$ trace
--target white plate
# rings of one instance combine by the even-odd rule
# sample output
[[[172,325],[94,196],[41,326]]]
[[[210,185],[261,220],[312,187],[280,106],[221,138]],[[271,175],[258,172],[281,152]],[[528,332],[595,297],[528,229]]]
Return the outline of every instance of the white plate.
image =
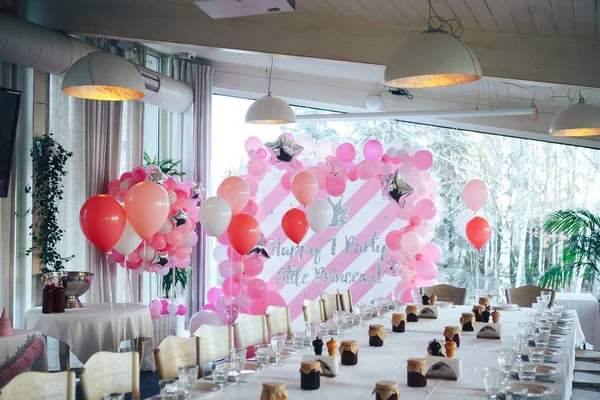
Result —
[[[221,392],[224,389],[220,386],[209,382],[203,381],[198,381],[194,387],[191,392],[191,399],[205,398],[210,397],[217,393]]]
[[[535,383],[529,383],[511,382],[504,387],[504,391],[508,391],[511,388],[521,388],[526,387],[528,391],[527,392],[527,398],[541,398],[550,395],[554,393],[554,389],[550,387],[543,385]]]
[[[500,311],[504,310],[508,311],[512,310],[516,310],[520,307],[516,304],[496,304],[491,306],[492,308]]]
[[[447,308],[453,306],[454,304],[453,302],[445,301],[436,301],[435,305],[437,305],[441,308]]]

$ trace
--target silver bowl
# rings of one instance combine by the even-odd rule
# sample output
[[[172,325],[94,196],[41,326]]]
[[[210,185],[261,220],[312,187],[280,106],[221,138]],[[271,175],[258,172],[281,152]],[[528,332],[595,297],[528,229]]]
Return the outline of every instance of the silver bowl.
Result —
[[[65,289],[66,304],[66,308],[81,308],[83,307],[78,298],[87,292],[91,285],[94,274],[89,272],[73,271],[61,271],[59,272],[51,272],[43,274],[45,279],[53,279],[54,283],[58,283],[60,281]]]

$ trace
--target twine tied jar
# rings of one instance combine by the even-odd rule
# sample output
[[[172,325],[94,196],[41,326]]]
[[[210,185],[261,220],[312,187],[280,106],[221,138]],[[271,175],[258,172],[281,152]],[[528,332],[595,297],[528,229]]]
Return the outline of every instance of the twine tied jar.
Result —
[[[376,386],[371,394],[376,394],[376,400],[397,400],[400,398],[400,394],[397,382],[391,381],[380,381],[376,382]]]
[[[410,387],[425,387],[427,383],[426,371],[427,371],[426,363],[426,359],[420,358],[409,358],[407,361],[407,385]]]
[[[301,378],[301,390],[316,390],[320,388],[320,377],[323,372],[321,364],[318,362],[309,361],[311,362],[302,362],[300,370]]]
[[[342,341],[339,349],[341,356],[341,364],[349,366],[357,365],[358,361],[358,343],[353,340],[345,340],[347,341]]]
[[[458,348],[460,345],[460,328],[457,326],[446,326],[443,333],[446,342],[454,341]]]
[[[392,314],[392,331],[395,332],[405,332],[406,318],[406,314],[402,313],[396,313]]]
[[[369,325],[369,345],[375,347],[379,347],[383,346],[384,341],[387,336],[387,334],[383,325],[374,325]]]
[[[285,383],[279,382],[266,382],[262,384],[262,390],[260,400],[287,400],[288,396],[287,389]]]
[[[417,322],[419,319],[418,314],[419,316],[419,306],[417,305],[406,305],[407,322]]]
[[[462,331],[469,332],[475,331],[474,330],[475,318],[475,314],[471,312],[463,312],[460,319],[460,323],[462,328]]]

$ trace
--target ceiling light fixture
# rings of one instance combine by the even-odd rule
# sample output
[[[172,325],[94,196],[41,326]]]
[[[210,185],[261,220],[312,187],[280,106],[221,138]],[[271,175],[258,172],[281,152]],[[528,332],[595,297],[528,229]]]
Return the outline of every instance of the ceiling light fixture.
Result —
[[[296,122],[296,117],[294,112],[287,102],[279,98],[272,95],[271,85],[272,77],[272,73],[274,66],[274,60],[271,56],[270,65],[267,69],[268,83],[268,94],[265,96],[255,101],[249,108],[245,116],[245,122],[255,124],[287,124]]]
[[[600,108],[586,103],[584,98],[579,93],[579,102],[571,105],[559,112],[552,120],[549,133],[554,136],[566,136],[570,137],[587,136],[600,136]]]
[[[441,18],[437,14],[429,0],[429,10],[428,27],[419,37],[411,39],[398,49],[387,64],[384,75],[384,85],[389,87],[402,88],[425,88],[447,86],[462,84],[479,80],[482,76],[481,66],[472,50],[458,38],[462,35],[462,25],[458,16],[448,19]]]
[[[137,100],[146,96],[144,84],[139,71],[135,65],[122,57],[106,53],[99,52],[89,54],[76,61],[69,69],[65,75],[62,86],[62,93],[75,97],[94,100],[110,100],[114,101]]]

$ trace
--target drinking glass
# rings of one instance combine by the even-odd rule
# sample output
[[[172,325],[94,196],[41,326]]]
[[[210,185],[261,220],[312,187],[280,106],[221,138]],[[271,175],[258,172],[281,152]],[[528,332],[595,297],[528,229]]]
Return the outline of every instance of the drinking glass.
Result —
[[[306,338],[310,341],[311,341],[317,336],[320,323],[317,321],[310,321],[306,323],[306,330],[305,328],[306,334]]]
[[[333,317],[333,322],[337,329],[337,335],[341,337],[342,327],[344,325],[343,318],[343,311],[335,311]]]
[[[280,360],[280,356],[285,344],[286,337],[286,333],[274,333],[272,334],[271,335],[271,346],[274,352],[275,352],[276,358],[275,362],[273,365],[279,366],[283,365]]]
[[[504,372],[507,378],[510,370],[513,366],[517,360],[517,354],[514,350],[508,349],[504,349],[499,352],[497,358],[498,358],[498,362],[500,366]]]
[[[104,400],[124,400],[125,396],[124,394],[120,393],[103,393],[101,399]]]
[[[413,299],[413,303],[416,304],[420,304],[421,302],[421,298],[420,289],[418,288],[411,288],[411,295]]]
[[[551,331],[553,324],[552,322],[539,322],[538,327],[538,333],[540,334],[544,334],[549,335]]]
[[[229,371],[229,364],[225,362],[221,362],[223,363],[216,364],[213,373],[213,379],[214,383],[222,387],[227,383]],[[268,360],[268,355],[267,357],[267,362]]]
[[[394,311],[398,311],[398,307],[400,300],[401,293],[394,291],[391,294],[391,300],[394,306]]]
[[[378,297],[373,300],[373,305],[376,311],[376,315],[377,317],[381,316],[383,305],[383,298],[379,297]]]
[[[525,387],[518,387],[512,386],[506,390],[506,400],[525,400],[527,399],[527,395],[528,389]]]
[[[362,303],[358,303],[353,306],[353,312],[356,316],[358,319],[358,325],[362,327],[365,310],[365,309],[364,305]]]
[[[485,390],[492,400],[495,400],[501,391],[502,385],[505,379],[505,375],[503,371],[499,369],[495,368],[489,368],[485,367],[487,368],[483,368],[484,376],[484,382]]]
[[[541,292],[541,295],[544,300],[544,304],[545,303],[547,307],[550,303],[552,292],[548,290],[545,290]]]
[[[537,347],[541,347],[544,348],[548,347],[549,341],[549,335],[547,334],[539,334],[535,335],[535,344]]]
[[[533,363],[521,363],[518,367],[518,374],[519,380],[526,381],[536,380],[535,379],[536,377],[537,365]]]
[[[293,332],[292,335],[292,344],[293,350],[297,352],[301,352],[303,350],[306,336],[304,332]]]
[[[244,347],[244,349],[231,349],[230,352],[230,356],[238,356],[240,360],[240,366],[242,370],[246,367],[245,366],[247,355],[247,351]]]
[[[159,381],[160,393],[161,395],[178,394],[179,392],[179,384],[177,380],[173,379],[165,379]]]
[[[261,368],[261,370],[265,369],[268,365],[270,361],[270,355],[271,347],[270,345],[262,344],[263,345],[258,345],[254,346],[255,350],[256,359],[257,365],[258,363]]]
[[[197,380],[198,376],[198,366],[194,365],[186,366],[179,367],[178,372],[179,385],[185,392],[187,398],[190,392],[193,388]]]
[[[240,377],[242,368],[242,362],[241,357],[237,354],[231,354],[229,358],[228,369],[229,371],[228,376],[232,376],[234,379],[234,385],[239,386],[241,385],[240,381]]]
[[[529,359],[530,362],[536,364],[540,364],[544,362],[545,356],[545,349],[541,347],[532,347],[528,349]]]

